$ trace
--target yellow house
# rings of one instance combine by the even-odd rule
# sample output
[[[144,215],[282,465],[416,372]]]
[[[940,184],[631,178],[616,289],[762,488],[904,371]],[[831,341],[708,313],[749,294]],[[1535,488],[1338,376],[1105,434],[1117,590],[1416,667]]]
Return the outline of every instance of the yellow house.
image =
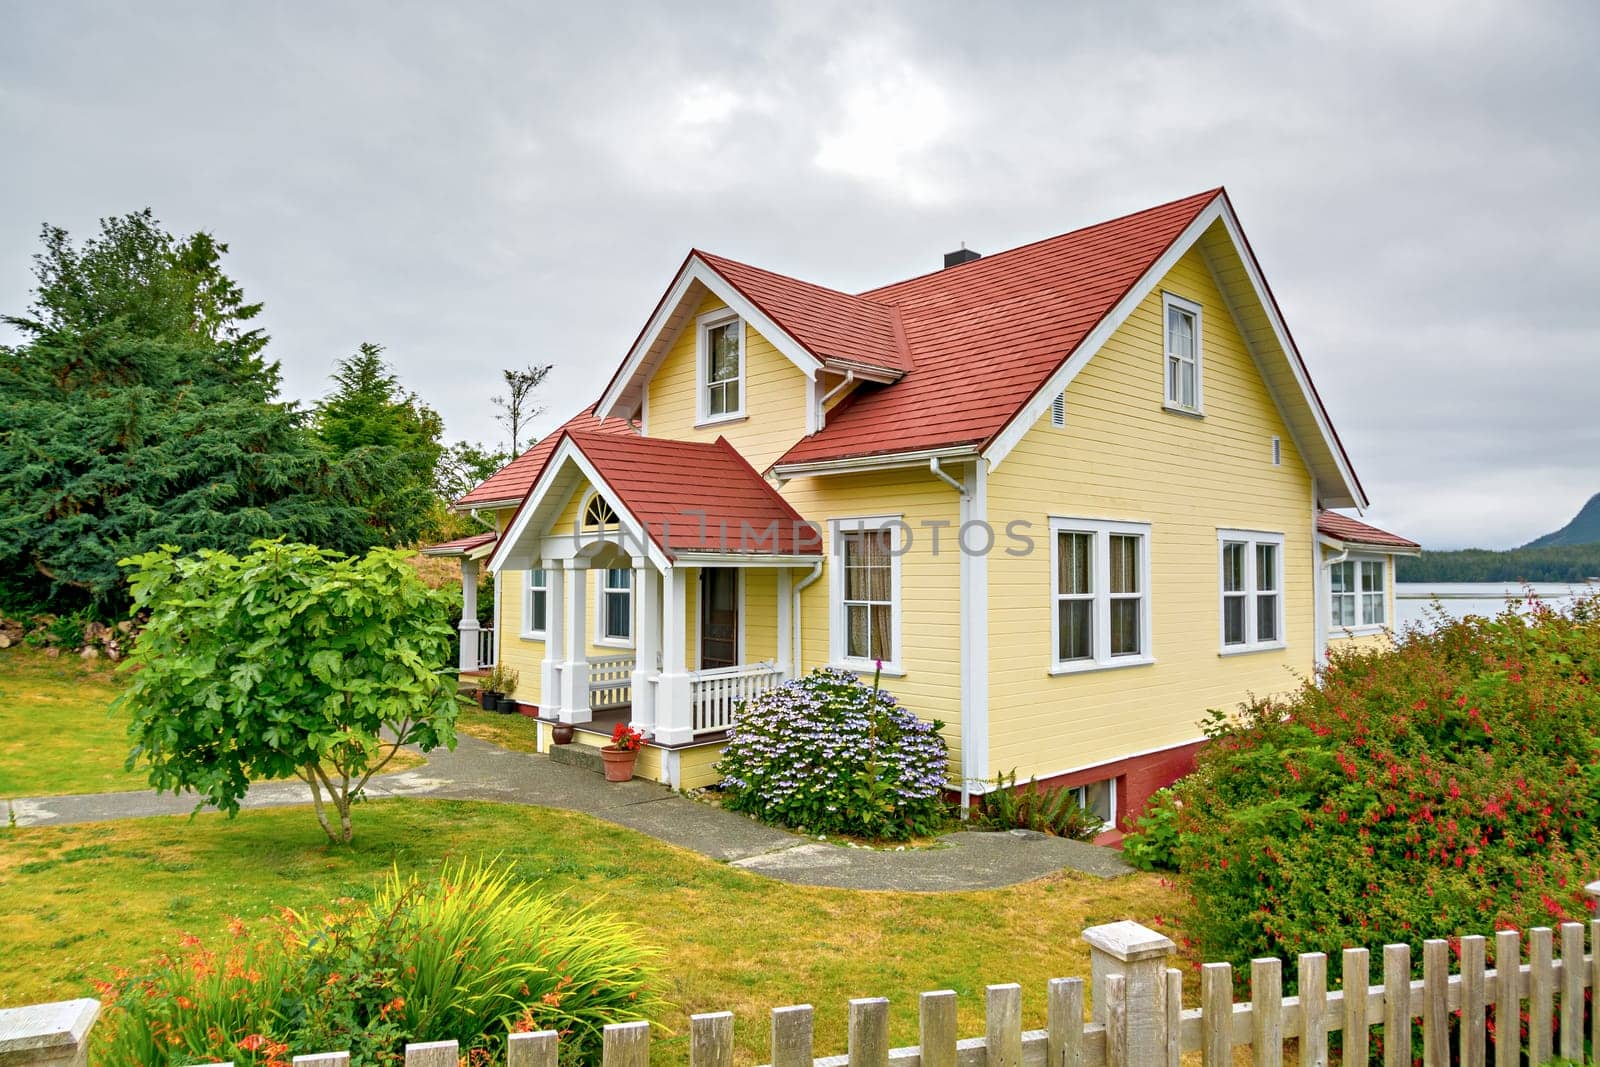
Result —
[[[997,254],[951,253],[940,271],[851,295],[694,250],[689,254],[595,403],[464,497],[457,507],[492,514],[497,533],[435,549],[495,574],[495,626],[480,636],[472,610],[463,626],[463,669],[497,661],[518,671],[517,701],[540,718],[543,745],[557,722],[574,724],[579,743],[603,744],[621,720],[649,735],[639,772],[681,788],[708,785],[738,702],[824,664],[874,671],[910,710],[947,723],[951,788],[967,800],[1005,771],[1075,787],[1115,827],[1190,765],[1204,712],[1293,687],[1337,640],[1366,638],[1392,623],[1392,557],[1417,546],[1328,509],[1366,507],[1367,500],[1222,189]]]

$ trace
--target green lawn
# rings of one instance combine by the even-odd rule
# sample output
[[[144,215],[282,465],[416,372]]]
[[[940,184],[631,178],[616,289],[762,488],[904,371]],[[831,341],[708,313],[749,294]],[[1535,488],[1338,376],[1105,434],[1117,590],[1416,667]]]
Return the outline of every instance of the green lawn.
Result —
[[[469,706],[464,705],[458,717],[457,728],[459,732],[468,734],[512,750],[532,753],[537,751],[537,721],[530,717],[518,714],[512,715],[483,711],[477,704]]]
[[[10,798],[139,790],[149,788],[144,770],[124,771],[124,762],[130,750],[126,718],[110,709],[120,687],[115,667],[103,660],[85,661],[74,655],[50,657],[35,649],[15,648],[0,651],[0,799]],[[397,754],[384,770],[389,773],[421,765],[424,758],[408,749]]]
[[[0,832],[0,955],[11,978],[0,989],[0,1007],[85,994],[91,979],[175,945],[181,933],[218,937],[232,915],[256,920],[282,907],[309,908],[342,896],[361,897],[391,868],[432,872],[458,857],[497,856],[574,901],[591,901],[646,924],[649,939],[665,950],[666,997],[677,1007],[662,1023],[681,1034],[689,1011],[734,1010],[741,1062],[765,1061],[768,1010],[787,1003],[810,1002],[818,1008],[818,1050],[844,1051],[847,998],[886,994],[893,1001],[895,1042],[914,1044],[916,992],[949,987],[961,994],[963,1034],[981,1034],[983,986],[992,982],[1023,982],[1027,1026],[1043,1025],[1046,978],[1090,973],[1079,934],[1086,925],[1128,917],[1150,920],[1177,907],[1178,894],[1154,876],[1134,876],[1107,883],[1082,875],[1061,875],[1007,890],[945,894],[876,893],[797,887],[732,868],[581,814],[482,803],[396,799],[366,803],[356,811],[356,842],[344,848],[327,846],[308,809],[249,810],[232,822],[217,814]],[[662,1052],[679,1060],[685,1051],[678,1041]]]
[[[104,660],[89,664],[72,655],[53,659],[36,650],[16,648],[0,651],[0,798],[102,792],[142,788],[143,776],[122,770],[130,745],[126,737],[126,721],[109,713],[109,707],[118,690],[113,669]]]
[[[951,987],[960,993],[963,1035],[981,1034],[984,984],[1022,981],[1027,1026],[1043,1025],[1046,978],[1089,973],[1080,931],[1087,925],[1124,918],[1171,923],[1183,907],[1181,892],[1153,875],[1108,882],[1065,874],[1006,890],[950,894],[876,893],[797,887],[733,868],[581,814],[483,803],[389,798],[357,807],[353,846],[330,847],[307,808],[246,811],[233,821],[217,814],[50,828],[0,828],[0,959],[5,961],[0,1007],[89,994],[91,980],[174,947],[182,933],[218,937],[232,916],[262,922],[282,907],[307,908],[369,893],[392,867],[429,873],[460,857],[496,856],[551,889],[640,921],[664,954],[665,994],[675,1007],[660,1023],[675,1033],[660,1050],[664,1061],[684,1061],[687,1013],[727,1009],[737,1013],[737,1056],[741,1063],[765,1062],[769,1010],[785,1003],[815,1004],[819,1052],[843,1052],[848,997],[890,996],[896,1044],[916,1042],[916,992]],[[119,725],[103,717],[115,683],[107,672],[11,651],[0,654],[5,740],[0,748],[0,781],[13,795],[139,786],[119,769],[125,743]],[[464,711],[462,729],[516,748],[531,747],[533,720]]]

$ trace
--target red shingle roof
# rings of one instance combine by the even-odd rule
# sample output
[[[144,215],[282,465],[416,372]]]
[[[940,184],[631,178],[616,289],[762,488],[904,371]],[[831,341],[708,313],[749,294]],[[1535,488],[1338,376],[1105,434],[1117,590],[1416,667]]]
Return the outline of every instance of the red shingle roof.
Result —
[[[652,539],[671,555],[684,550],[749,554],[821,554],[820,537],[810,531],[801,515],[722,437],[712,444],[569,429],[563,432],[589,460],[602,479],[617,493],[626,509],[646,526]]]
[[[457,556],[469,554],[473,550],[492,543],[497,540],[498,534],[492,531],[486,532],[431,545],[422,546],[420,550],[422,554],[432,556]]]
[[[637,436],[630,425],[623,419],[597,420],[589,407],[580,412],[458,500],[456,506],[462,508],[480,507],[492,504],[506,505],[519,503],[536,482],[563,431],[574,429],[609,435]]]
[[[1317,513],[1317,529],[1320,534],[1342,541],[1359,544],[1416,550],[1421,548],[1419,544],[1395,534],[1382,530],[1340,513],[1324,510]]]
[[[840,360],[902,373],[912,365],[899,325],[897,309],[889,304],[847,294],[698,250],[694,254],[704,261],[821,361]]]
[[[860,294],[860,301],[897,308],[911,356],[911,370],[893,386],[864,386],[828,416],[825,429],[796,443],[778,462],[784,464],[964,445],[980,448],[990,442],[1186,228],[1223,191],[1216,189],[1148,210]]]

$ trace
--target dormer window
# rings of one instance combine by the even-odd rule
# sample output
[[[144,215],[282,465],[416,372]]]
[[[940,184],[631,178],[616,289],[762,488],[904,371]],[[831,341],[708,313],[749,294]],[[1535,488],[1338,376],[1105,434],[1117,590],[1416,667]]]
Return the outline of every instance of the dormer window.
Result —
[[[699,372],[700,383],[699,414],[701,422],[711,422],[742,417],[744,413],[744,322],[730,311],[723,310],[702,316],[699,325]]]
[[[1163,293],[1166,408],[1189,414],[1200,414],[1202,409],[1201,312],[1200,305],[1169,293]]]

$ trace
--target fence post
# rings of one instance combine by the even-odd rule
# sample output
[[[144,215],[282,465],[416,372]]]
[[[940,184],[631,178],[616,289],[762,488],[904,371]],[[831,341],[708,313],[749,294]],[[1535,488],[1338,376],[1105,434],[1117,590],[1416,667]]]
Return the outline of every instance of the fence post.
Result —
[[[83,1067],[87,1062],[89,1033],[99,1013],[100,1003],[92,998],[0,1010],[0,1063],[17,1067]]]
[[[1167,1055],[1167,994],[1166,959],[1177,947],[1168,937],[1135,922],[1122,921],[1089,928],[1081,935],[1090,948],[1092,989],[1091,1016],[1093,1022],[1108,1026],[1108,977],[1118,974],[1124,978],[1127,1026],[1126,1047],[1128,1062],[1134,1064],[1164,1063]]]

